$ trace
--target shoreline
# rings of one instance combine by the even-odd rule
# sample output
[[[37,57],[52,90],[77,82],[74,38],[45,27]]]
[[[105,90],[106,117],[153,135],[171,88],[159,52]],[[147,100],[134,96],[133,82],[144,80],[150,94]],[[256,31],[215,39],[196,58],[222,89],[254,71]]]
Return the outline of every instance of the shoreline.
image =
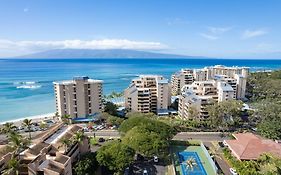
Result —
[[[45,114],[37,115],[32,116],[24,117],[16,119],[11,120],[3,121],[0,122],[0,125],[2,125],[6,123],[14,123],[15,127],[16,126],[22,125],[20,124],[22,123],[24,119],[31,119],[33,123],[34,122],[38,122],[42,121],[46,119],[53,119],[53,118],[55,115],[55,113],[49,113]]]

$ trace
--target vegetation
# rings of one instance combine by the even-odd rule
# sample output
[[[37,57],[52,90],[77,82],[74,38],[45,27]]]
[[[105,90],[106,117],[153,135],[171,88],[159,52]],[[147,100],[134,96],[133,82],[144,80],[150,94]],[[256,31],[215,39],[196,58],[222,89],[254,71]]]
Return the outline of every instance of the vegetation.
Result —
[[[257,126],[258,132],[263,136],[272,139],[281,139],[281,90],[280,86],[281,82],[281,70],[270,72],[262,72],[252,73],[248,79],[247,88],[247,93],[248,97],[252,103],[252,106],[256,109],[252,112],[251,117],[252,124]]]
[[[20,162],[19,162],[17,158],[13,157],[8,161],[8,164],[7,169],[6,169],[1,173],[4,175],[19,175]]]
[[[125,144],[132,148],[138,153],[145,156],[150,157],[154,156],[152,155],[156,155],[158,156],[163,154],[167,152],[168,146],[168,141],[159,134],[153,131],[151,131],[147,130],[145,126],[141,125],[143,126],[136,126],[127,132],[123,139],[122,139],[124,143]]]
[[[106,113],[102,113],[102,117],[105,121],[106,119],[106,123],[111,126],[120,126],[124,120],[124,118],[117,117],[109,114],[105,112]]]
[[[236,170],[239,174],[248,175],[270,175],[281,174],[281,159],[275,157],[271,155],[265,154],[261,155],[259,159],[256,161],[240,161],[233,157],[230,151],[226,148],[223,151],[225,156],[230,163]]]
[[[17,127],[12,123],[8,122],[2,125],[4,126],[1,128],[1,133],[6,134],[8,134],[12,132],[16,132],[15,131]]]
[[[22,123],[22,125],[28,129],[29,135],[29,139],[31,139],[31,132],[32,120],[30,119],[24,119]]]
[[[230,101],[225,101],[213,104],[214,105],[209,105],[207,108],[208,114],[209,112],[209,117],[210,123],[212,127],[217,128],[224,130],[231,126],[233,126],[237,124],[241,119],[241,110],[243,106],[243,104],[241,101],[233,100],[228,100]]]
[[[87,153],[83,155],[82,155],[79,161],[75,164],[74,169],[75,174],[78,175],[95,175],[98,167],[98,163],[96,159],[96,153]]]
[[[116,116],[117,116],[117,109],[118,109],[117,105],[113,104],[115,103],[110,102],[106,102],[104,108],[104,112],[105,112],[111,115]]]
[[[125,135],[128,131],[137,126],[140,126],[147,130],[147,131],[156,133],[162,138],[166,140],[167,140],[171,139],[174,135],[175,134],[175,130],[172,127],[165,123],[152,118],[146,117],[146,115],[138,114],[134,117],[130,117],[121,124],[119,128],[119,132],[123,135]]]
[[[121,142],[117,141],[112,141],[103,146],[97,151],[97,155],[96,158],[100,165],[107,167],[108,169],[112,171],[117,175],[117,174],[121,175],[126,167],[127,167],[133,162],[134,158],[135,152],[133,149],[126,145]]]

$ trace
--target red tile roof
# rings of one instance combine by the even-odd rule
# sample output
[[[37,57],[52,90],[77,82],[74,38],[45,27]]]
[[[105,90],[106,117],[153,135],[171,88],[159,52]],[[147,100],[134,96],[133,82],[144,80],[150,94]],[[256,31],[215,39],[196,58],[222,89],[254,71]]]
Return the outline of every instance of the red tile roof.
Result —
[[[225,141],[229,147],[229,148],[236,157],[241,160],[257,160],[260,155],[264,153],[270,153],[277,156],[281,157],[281,144],[279,144],[273,141],[274,140],[264,139],[251,133],[239,133],[237,134],[233,134],[233,136],[237,139],[233,140],[227,140]]]

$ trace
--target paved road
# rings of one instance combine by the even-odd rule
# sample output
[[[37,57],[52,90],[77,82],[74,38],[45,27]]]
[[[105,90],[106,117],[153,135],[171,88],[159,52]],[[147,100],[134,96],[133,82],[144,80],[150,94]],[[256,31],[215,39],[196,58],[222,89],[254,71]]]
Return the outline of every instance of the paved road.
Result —
[[[118,131],[114,130],[98,130],[100,131],[88,132],[84,133],[89,136],[93,136],[95,135],[97,137],[109,137],[116,138],[120,138],[120,135]]]
[[[172,139],[175,140],[185,140],[183,141],[192,140],[200,140],[204,142],[207,141],[223,141],[224,139],[228,139],[228,137],[222,137],[222,133],[218,132],[180,132]]]
[[[224,158],[223,154],[222,149],[221,147],[217,148],[218,144],[216,147],[212,142],[204,142],[205,147],[206,146],[210,148],[208,149],[215,150],[216,153],[214,157],[217,164],[222,171],[224,175],[231,175],[230,171],[229,170],[230,167],[226,160]]]

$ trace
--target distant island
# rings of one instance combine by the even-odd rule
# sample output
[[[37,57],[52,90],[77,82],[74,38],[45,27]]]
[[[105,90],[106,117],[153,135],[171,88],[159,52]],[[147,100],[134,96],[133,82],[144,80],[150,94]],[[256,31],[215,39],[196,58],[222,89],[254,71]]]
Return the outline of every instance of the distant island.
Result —
[[[116,58],[202,58],[204,57],[195,56],[191,56],[172,54],[157,53],[153,52],[143,51],[134,50],[122,49],[54,49],[56,50],[52,50],[26,55],[15,57],[18,58],[59,58],[57,59],[64,58]]]

